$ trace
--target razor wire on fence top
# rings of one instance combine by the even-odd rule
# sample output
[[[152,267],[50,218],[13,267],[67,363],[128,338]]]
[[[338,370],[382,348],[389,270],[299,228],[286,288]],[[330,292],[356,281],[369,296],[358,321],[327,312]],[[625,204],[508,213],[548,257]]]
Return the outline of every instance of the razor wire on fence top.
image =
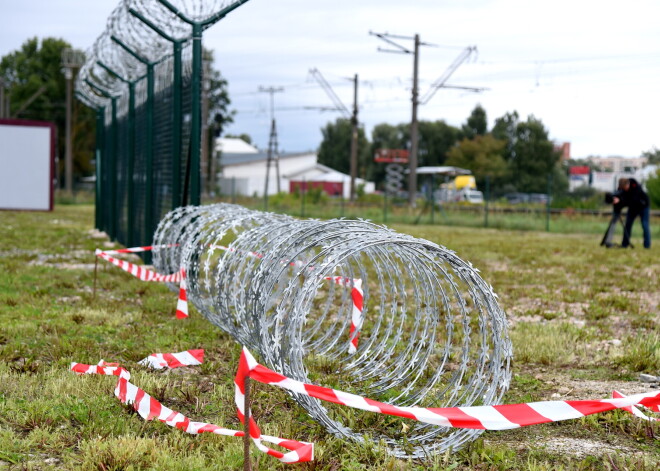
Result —
[[[158,273],[186,273],[189,300],[213,323],[262,357],[267,366],[294,380],[331,386],[364,397],[400,406],[441,407],[497,404],[509,386],[511,349],[504,315],[491,288],[472,267],[446,248],[362,220],[297,220],[287,216],[252,211],[233,204],[179,207],[166,215],[159,225],[153,240],[153,260]],[[393,456],[418,457],[457,448],[483,432],[415,422],[402,431],[401,422],[357,410],[345,411],[305,394],[292,393],[293,398],[333,434],[363,442],[365,435],[385,443]]]
[[[129,246],[144,245],[149,241],[158,222],[167,211],[189,203],[200,203],[201,103],[202,48],[201,41],[203,31],[249,0],[121,0],[109,18],[106,28],[88,52],[86,61],[77,77],[76,92],[79,99],[97,111],[96,180],[96,227],[105,231],[113,238]]]

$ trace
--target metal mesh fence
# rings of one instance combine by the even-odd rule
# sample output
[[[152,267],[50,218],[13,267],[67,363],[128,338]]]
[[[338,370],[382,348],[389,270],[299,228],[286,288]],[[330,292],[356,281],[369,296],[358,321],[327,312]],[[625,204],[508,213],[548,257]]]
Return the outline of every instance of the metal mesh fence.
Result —
[[[87,60],[78,75],[76,89],[77,97],[97,111],[97,179],[96,226],[124,245],[147,245],[161,217],[172,209],[188,204],[199,204],[200,194],[202,32],[248,0],[121,0],[108,19],[106,30],[101,34],[87,54]]]

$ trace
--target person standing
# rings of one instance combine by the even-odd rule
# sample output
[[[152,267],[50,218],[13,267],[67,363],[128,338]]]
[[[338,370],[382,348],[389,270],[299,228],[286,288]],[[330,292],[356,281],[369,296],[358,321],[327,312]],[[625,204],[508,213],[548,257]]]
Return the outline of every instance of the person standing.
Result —
[[[650,201],[648,196],[643,190],[638,182],[631,177],[625,185],[620,198],[614,197],[614,203],[615,205],[620,203],[622,207],[628,207],[622,243],[621,247],[625,248],[630,245],[630,236],[634,220],[639,216],[641,221],[643,233],[643,242],[644,248],[650,249],[651,243],[650,229],[649,225],[650,213]]]

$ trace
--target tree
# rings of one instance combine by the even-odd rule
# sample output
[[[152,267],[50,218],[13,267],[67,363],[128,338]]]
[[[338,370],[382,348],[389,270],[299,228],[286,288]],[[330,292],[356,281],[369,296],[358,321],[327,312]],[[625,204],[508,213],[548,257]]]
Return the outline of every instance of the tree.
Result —
[[[409,137],[408,124],[391,125],[386,123],[382,123],[375,126],[372,132],[372,142],[370,155],[366,163],[367,173],[367,180],[375,182],[377,188],[383,188],[386,172],[386,164],[375,162],[373,157],[378,149],[408,149]]]
[[[660,164],[660,149],[654,147],[648,151],[642,152],[642,157],[644,157],[648,159],[648,164]]]
[[[318,152],[318,162],[345,174],[350,174],[350,146],[352,131],[352,125],[350,120],[339,118],[333,123],[328,123],[322,130],[323,139]],[[366,165],[370,155],[370,146],[363,129],[359,127],[358,132],[358,176],[366,177]]]
[[[520,121],[518,113],[514,111],[496,120],[492,133],[495,138],[506,140],[507,144],[504,150],[504,156],[507,162],[508,174],[505,180],[518,191],[536,193],[545,193],[547,189],[548,177],[552,175],[553,185],[552,191],[563,191],[568,185],[565,174],[559,166],[560,156],[554,149],[553,143],[548,139],[548,132],[541,121],[532,116],[527,117],[527,121]]]
[[[509,161],[513,158],[515,153],[514,146],[516,139],[516,128],[519,121],[519,114],[515,111],[512,113],[507,113],[502,117],[496,119],[492,131],[492,135],[497,139],[503,140],[507,143],[505,149],[504,156],[507,161]]]
[[[214,59],[214,55],[212,50],[204,49],[203,54],[203,59],[207,64],[205,71],[208,75],[208,89],[207,93],[208,101],[208,125],[212,135],[215,137],[220,137],[225,127],[233,122],[233,117],[236,110],[228,110],[231,103],[228,91],[228,83],[218,70],[213,69]]]
[[[0,60],[0,77],[8,91],[10,102],[10,117],[15,118],[55,122],[58,130],[57,149],[59,160],[58,176],[63,174],[63,159],[65,148],[65,109],[66,83],[62,72],[61,58],[63,50],[72,47],[64,39],[46,38],[40,41],[36,37],[26,41],[20,49],[5,56]],[[74,178],[92,174],[91,161],[94,155],[95,123],[94,111],[74,100],[72,114],[72,131],[74,170]],[[63,177],[58,180],[63,183]]]
[[[230,134],[226,134],[225,137],[228,138],[233,138],[240,139],[247,143],[248,144],[252,145],[252,137],[245,133],[243,133],[238,135]]]
[[[463,123],[461,130],[464,137],[471,140],[477,136],[484,136],[487,132],[487,117],[485,109],[478,104],[471,113],[464,125]]]
[[[445,163],[447,153],[452,146],[457,142],[460,132],[458,128],[449,125],[440,120],[435,122],[425,121],[419,121],[419,143],[418,162],[419,166],[437,166]]]
[[[645,182],[649,197],[650,198],[652,207],[660,208],[660,170],[656,170],[655,176],[652,176]]]
[[[506,146],[506,141],[496,139],[490,134],[485,135],[478,135],[473,139],[464,139],[457,145],[448,151],[446,164],[471,170],[474,176],[478,187],[483,187],[486,176],[490,176],[494,184],[498,184],[507,173],[507,163],[503,156],[503,153]]]

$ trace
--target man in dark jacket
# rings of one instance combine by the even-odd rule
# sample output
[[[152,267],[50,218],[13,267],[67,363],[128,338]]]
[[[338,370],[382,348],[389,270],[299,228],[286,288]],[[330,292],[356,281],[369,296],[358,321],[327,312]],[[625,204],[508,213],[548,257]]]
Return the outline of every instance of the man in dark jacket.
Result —
[[[630,236],[634,220],[638,216],[640,216],[643,232],[643,244],[646,249],[650,248],[651,242],[649,222],[650,214],[650,203],[648,195],[644,192],[639,183],[635,179],[630,178],[622,193],[620,198],[614,198],[614,205],[619,204],[628,207],[622,243],[623,248],[630,246]]]

